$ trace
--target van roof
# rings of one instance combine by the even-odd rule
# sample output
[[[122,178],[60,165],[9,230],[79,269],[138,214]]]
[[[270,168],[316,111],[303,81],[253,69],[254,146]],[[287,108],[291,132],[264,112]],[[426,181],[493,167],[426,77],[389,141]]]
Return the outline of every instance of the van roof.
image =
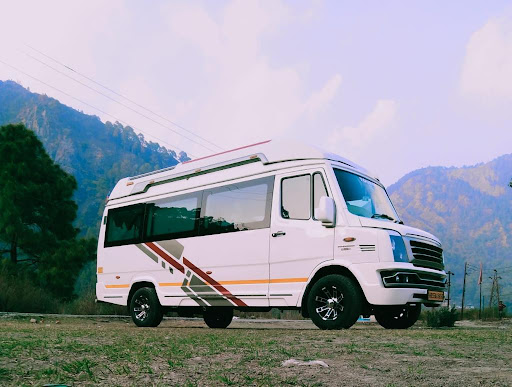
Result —
[[[118,182],[109,196],[109,199],[116,199],[147,191],[147,187],[157,182],[179,179],[188,176],[205,172],[209,170],[217,170],[232,166],[258,161],[264,164],[270,164],[289,161],[318,159],[339,162],[363,174],[376,178],[374,174],[369,173],[366,169],[347,159],[335,154],[326,152],[319,148],[292,140],[281,140],[268,140],[203,157],[183,162],[174,166],[135,176],[122,179]]]

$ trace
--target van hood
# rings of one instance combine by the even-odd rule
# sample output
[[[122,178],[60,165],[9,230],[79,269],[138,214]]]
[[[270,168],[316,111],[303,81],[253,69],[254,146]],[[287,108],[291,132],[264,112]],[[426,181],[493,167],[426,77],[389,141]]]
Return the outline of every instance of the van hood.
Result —
[[[390,221],[382,219],[375,219],[360,217],[361,226],[366,227],[376,228],[387,229],[395,231],[399,233],[403,236],[424,238],[441,245],[440,240],[435,236],[423,230],[405,225],[400,224]]]

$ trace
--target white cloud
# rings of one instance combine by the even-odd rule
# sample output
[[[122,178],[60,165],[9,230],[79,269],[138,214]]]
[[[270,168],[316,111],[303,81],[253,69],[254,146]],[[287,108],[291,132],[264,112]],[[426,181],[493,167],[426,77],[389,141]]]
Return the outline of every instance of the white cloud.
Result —
[[[493,99],[506,98],[512,98],[512,18],[510,15],[501,18],[489,20],[483,27],[472,34],[466,47],[466,54],[464,59],[460,82],[460,88],[461,92],[469,96],[485,97]]]
[[[353,155],[355,150],[359,150],[367,146],[371,142],[386,134],[389,130],[393,129],[396,122],[398,105],[396,101],[387,99],[378,100],[373,110],[356,126],[346,126],[336,129],[329,134],[328,141],[328,148],[333,149],[341,149]]]
[[[313,93],[306,102],[305,107],[307,111],[310,115],[314,115],[319,112],[326,108],[330,103],[337,93],[342,81],[342,75],[336,74],[329,80],[322,89],[318,91]]]
[[[315,21],[315,15],[323,4],[317,2],[305,7],[294,7],[280,0],[260,1],[235,0],[224,3],[170,2],[149,5],[127,4],[116,0],[107,6],[96,0],[69,4],[58,0],[49,0],[50,4],[20,1],[1,8],[6,20],[0,27],[5,36],[23,20],[29,28],[20,30],[19,38],[66,64],[206,138],[227,148],[251,142],[288,134],[297,135],[299,126],[316,122],[328,115],[326,109],[336,97],[341,83],[340,74],[326,74],[325,84],[311,82],[309,62],[298,58],[288,59],[275,54],[274,42],[287,34]],[[124,107],[78,85],[12,49],[13,55],[7,55],[14,65],[77,97],[127,122],[137,130],[144,130],[148,139],[158,138],[193,155],[200,156],[211,152]],[[67,104],[100,116],[105,120],[113,119],[7,68],[0,66],[0,79],[19,78],[36,92],[46,92]],[[160,122],[175,129],[171,124],[155,118]],[[139,106],[133,106],[134,110],[143,111]],[[17,42],[15,48],[24,47]]]
[[[177,8],[172,5],[165,8],[170,31],[181,38],[187,47],[194,47],[202,54],[201,64],[209,82],[201,99],[195,106],[197,120],[191,125],[201,130],[203,134],[226,148],[283,135],[292,131],[295,122],[304,115],[313,118],[322,113],[336,95],[341,81],[341,76],[336,74],[317,90],[308,92],[302,64],[273,64],[264,49],[264,43],[290,23],[308,21],[309,17],[295,14],[280,1],[251,2],[235,0],[222,9],[219,15],[214,15],[194,6]]]

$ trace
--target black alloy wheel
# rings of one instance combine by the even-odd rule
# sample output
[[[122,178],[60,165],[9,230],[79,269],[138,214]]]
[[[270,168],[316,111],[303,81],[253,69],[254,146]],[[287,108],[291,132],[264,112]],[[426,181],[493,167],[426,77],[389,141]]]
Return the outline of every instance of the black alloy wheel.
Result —
[[[314,324],[321,329],[327,330],[349,328],[356,322],[362,311],[363,297],[359,288],[354,280],[345,276],[336,274],[332,274],[319,279],[312,287],[308,297],[307,305],[309,314]]]
[[[154,288],[145,287],[137,290],[132,297],[130,301],[130,312],[132,319],[137,326],[142,327],[157,327],[163,319],[163,310],[159,302],[158,297]]]

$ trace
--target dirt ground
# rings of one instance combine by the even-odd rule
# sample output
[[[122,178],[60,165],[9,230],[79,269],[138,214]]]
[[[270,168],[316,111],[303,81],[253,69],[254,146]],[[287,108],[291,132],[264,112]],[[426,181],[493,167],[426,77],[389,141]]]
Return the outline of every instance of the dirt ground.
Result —
[[[383,329],[375,323],[358,323],[349,330],[333,331],[320,331],[310,321],[254,320],[235,320],[227,330],[210,329],[200,320],[167,319],[157,328],[137,329],[129,319],[41,317],[37,318],[38,323],[30,323],[30,317],[0,317],[0,385],[43,385],[47,383],[62,383],[70,385],[198,385],[205,386],[228,385],[253,385],[358,386],[363,385],[386,386],[480,386],[485,385],[512,386],[512,319],[493,322],[458,322],[456,328],[430,329],[420,323],[405,331]],[[294,359],[304,363],[283,366],[284,361]],[[326,364],[306,364],[318,359]]]

